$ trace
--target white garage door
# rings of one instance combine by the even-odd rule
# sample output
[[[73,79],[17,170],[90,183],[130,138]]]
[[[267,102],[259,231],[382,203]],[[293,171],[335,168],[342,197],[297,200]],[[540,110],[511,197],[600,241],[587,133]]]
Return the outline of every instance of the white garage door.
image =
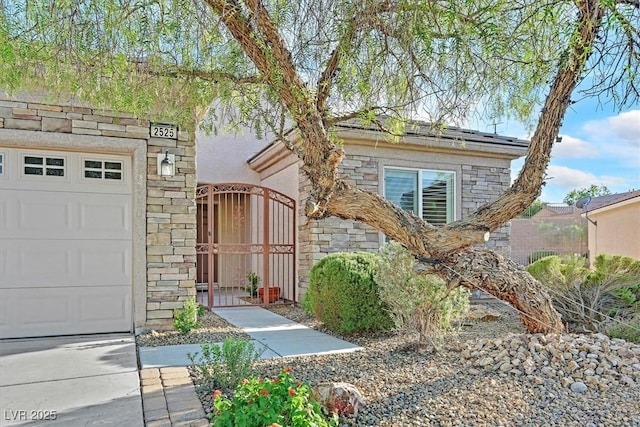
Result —
[[[18,149],[0,147],[0,337],[4,338],[128,331],[132,329],[131,303],[132,295],[132,202],[131,163],[128,157],[99,154]]]

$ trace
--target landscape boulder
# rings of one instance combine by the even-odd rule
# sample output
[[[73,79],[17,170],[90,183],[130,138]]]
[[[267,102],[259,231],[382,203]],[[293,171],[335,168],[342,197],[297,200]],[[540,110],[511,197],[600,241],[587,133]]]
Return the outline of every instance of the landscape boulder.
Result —
[[[326,408],[330,414],[347,415],[357,415],[359,409],[365,405],[364,399],[361,393],[356,386],[348,383],[337,383],[329,382],[318,384],[315,388],[314,393],[318,402]]]

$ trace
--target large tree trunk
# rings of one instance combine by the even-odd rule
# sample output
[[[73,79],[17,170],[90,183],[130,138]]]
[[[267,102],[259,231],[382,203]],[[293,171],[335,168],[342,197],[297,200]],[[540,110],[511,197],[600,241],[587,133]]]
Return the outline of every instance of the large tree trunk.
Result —
[[[257,67],[265,81],[277,90],[281,101],[288,109],[297,126],[297,139],[285,143],[303,162],[302,169],[310,179],[313,188],[306,204],[306,216],[315,219],[332,216],[364,222],[380,230],[391,238],[403,244],[419,259],[436,259],[454,271],[446,274],[466,277],[467,285],[475,283],[493,295],[510,303],[523,312],[522,321],[530,332],[561,332],[563,325],[548,296],[540,284],[514,263],[494,253],[470,248],[474,244],[486,241],[490,233],[521,213],[540,195],[552,147],[574,90],[593,48],[595,38],[601,26],[604,10],[599,0],[577,0],[578,16],[565,61],[560,65],[547,97],[528,151],[525,165],[511,188],[495,201],[481,207],[467,218],[444,226],[436,227],[388,202],[378,195],[353,188],[338,178],[338,167],[344,155],[343,151],[329,140],[324,107],[329,91],[330,77],[336,70],[336,51],[332,55],[322,79],[322,89],[316,93],[305,84],[294,64],[285,42],[260,0],[244,0],[242,8],[235,0],[206,0]]]
[[[473,289],[478,288],[508,303],[518,310],[522,322],[530,333],[561,333],[564,327],[559,314],[554,308],[550,296],[542,285],[520,266],[513,261],[493,251],[475,248],[468,248],[452,257],[437,267],[439,274],[448,281],[457,281],[460,285]]]

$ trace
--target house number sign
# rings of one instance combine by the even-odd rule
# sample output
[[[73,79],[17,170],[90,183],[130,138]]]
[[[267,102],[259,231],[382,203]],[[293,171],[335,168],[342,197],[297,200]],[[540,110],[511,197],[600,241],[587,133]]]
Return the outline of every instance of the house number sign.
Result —
[[[178,127],[174,125],[169,124],[155,123],[150,124],[150,133],[151,137],[160,138],[173,139],[177,139],[178,133]]]

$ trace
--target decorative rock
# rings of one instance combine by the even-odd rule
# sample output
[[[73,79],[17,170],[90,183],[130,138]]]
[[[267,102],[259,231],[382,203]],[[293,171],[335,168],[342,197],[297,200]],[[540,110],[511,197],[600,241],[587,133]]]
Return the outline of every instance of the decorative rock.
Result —
[[[571,372],[575,370],[579,367],[578,363],[574,360],[570,360],[566,367],[569,372]]]
[[[572,384],[574,383],[574,379],[570,377],[564,377],[561,379],[561,383],[563,387],[568,387]]]
[[[488,307],[474,306],[467,315],[467,319],[474,321],[494,321],[498,320],[502,318],[502,314]]]
[[[622,382],[632,387],[633,387],[636,385],[634,380],[629,376],[624,376],[619,380]]]
[[[588,391],[588,389],[586,385],[584,383],[580,382],[575,382],[570,385],[571,390],[576,393],[583,393]]]
[[[323,405],[331,414],[348,415],[357,415],[359,409],[365,405],[364,398],[356,386],[348,383],[320,383],[315,388],[315,396],[319,403]]]

